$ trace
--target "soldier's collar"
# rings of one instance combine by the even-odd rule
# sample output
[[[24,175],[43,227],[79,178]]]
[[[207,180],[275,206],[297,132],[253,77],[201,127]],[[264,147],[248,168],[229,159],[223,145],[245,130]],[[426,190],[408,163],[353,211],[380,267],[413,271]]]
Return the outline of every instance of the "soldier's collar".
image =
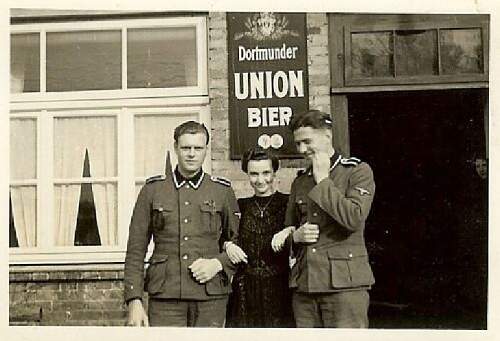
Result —
[[[330,171],[331,171],[335,168],[342,158],[342,156],[336,150],[330,159]]]
[[[177,166],[172,174],[175,187],[178,189],[182,186],[187,183],[193,187],[194,189],[198,189],[204,177],[204,174],[203,169],[200,169],[199,172],[189,179],[184,177],[179,171]]]

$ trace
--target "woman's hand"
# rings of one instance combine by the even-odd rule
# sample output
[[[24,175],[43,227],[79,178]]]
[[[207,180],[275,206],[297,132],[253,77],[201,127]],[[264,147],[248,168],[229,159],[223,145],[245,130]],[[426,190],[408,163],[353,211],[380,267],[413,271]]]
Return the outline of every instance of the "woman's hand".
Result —
[[[225,245],[225,249],[226,253],[233,264],[237,264],[241,262],[249,263],[248,262],[247,256],[246,254],[240,247],[232,242],[226,242]]]
[[[279,232],[274,235],[271,242],[272,249],[276,252],[278,252],[282,249],[285,242],[289,235],[295,228],[296,227],[291,226],[286,228],[285,228]]]

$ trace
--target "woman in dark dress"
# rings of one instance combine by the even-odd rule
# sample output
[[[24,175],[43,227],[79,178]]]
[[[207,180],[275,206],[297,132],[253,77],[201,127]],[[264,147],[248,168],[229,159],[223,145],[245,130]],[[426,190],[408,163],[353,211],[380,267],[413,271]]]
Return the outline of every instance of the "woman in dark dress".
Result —
[[[282,247],[276,247],[276,241],[271,245],[274,235],[281,231],[284,240],[290,229],[284,229],[284,220],[287,203],[288,195],[278,192],[274,188],[275,174],[279,167],[279,160],[265,151],[251,149],[244,154],[242,162],[242,169],[248,174],[250,183],[255,193],[252,197],[244,198],[238,200],[241,213],[241,218],[239,230],[238,245],[231,243],[226,246],[226,251],[231,260],[236,263],[241,262],[232,282],[232,293],[229,298],[226,327],[294,327],[293,316],[291,304],[291,293],[288,287],[289,263],[289,248],[283,246],[283,241],[277,243]]]

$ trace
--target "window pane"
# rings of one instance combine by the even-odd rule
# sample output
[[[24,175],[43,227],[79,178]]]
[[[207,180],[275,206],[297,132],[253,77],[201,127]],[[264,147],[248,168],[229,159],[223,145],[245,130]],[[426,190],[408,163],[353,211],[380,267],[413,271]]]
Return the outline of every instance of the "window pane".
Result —
[[[483,73],[483,50],[481,33],[481,29],[448,29],[440,31],[441,55],[442,70],[443,74],[458,74],[479,73]]]
[[[436,30],[408,30],[406,31],[396,31],[396,76],[436,75],[438,74],[437,34]]]
[[[36,199],[37,191],[35,186],[13,186],[10,188],[11,204],[11,215],[12,219],[11,224],[14,226],[18,247],[33,247],[37,245],[36,238],[36,233],[37,217],[36,213],[37,201]]]
[[[91,177],[114,177],[117,173],[117,159],[116,144],[117,142],[116,121],[115,117],[73,117],[69,118],[56,118],[54,121],[54,173],[56,178],[63,179],[82,178],[85,155],[88,150]]]
[[[117,198],[117,191],[116,184],[111,182],[100,182],[88,184],[77,183],[56,185],[54,189],[55,193],[54,209],[56,232],[54,237],[56,246],[83,245],[117,245],[117,220],[116,216]],[[117,175],[116,133],[116,117],[71,117],[69,118],[54,118],[54,169],[55,177],[59,179],[98,178],[109,178]]]
[[[81,194],[78,209],[77,221],[74,240],[74,246],[91,245],[101,245],[97,221],[97,217],[92,188],[92,184],[81,184]]]
[[[114,246],[118,244],[117,217],[117,188],[116,184],[111,183],[85,184],[72,184],[56,185],[54,189],[54,218],[55,226],[54,245],[59,246],[86,245],[96,245],[98,241],[102,245]],[[95,229],[95,223],[97,223],[97,232]]]
[[[92,184],[86,183],[81,185],[76,229],[74,243],[75,246],[84,245],[99,245],[101,244],[99,236],[94,199],[94,194],[92,188]],[[90,166],[88,154],[88,150],[87,149],[85,156],[83,172],[83,177],[90,177]]]
[[[56,92],[63,91],[96,90],[117,89],[121,88],[121,31],[78,31],[76,32],[60,32],[47,34],[47,91]]]
[[[394,75],[393,60],[393,37],[392,32],[378,32],[374,33],[353,33],[351,36],[352,42],[351,40],[352,48],[351,55],[352,77],[390,77]]]
[[[147,177],[160,174],[165,174],[165,163],[167,150],[170,151],[171,164],[176,164],[177,160],[173,147],[174,143],[174,127],[187,120],[197,120],[197,113],[189,115],[144,115],[136,116],[135,121],[135,175],[139,177],[142,176]]]
[[[11,72],[10,89],[11,93],[32,92],[36,92],[40,91],[40,48],[39,33],[32,33],[28,34],[11,34],[11,47],[10,64]]]
[[[15,228],[14,217],[12,209],[12,199],[10,194],[9,197],[9,247],[19,247],[19,243],[17,238],[17,234]]]
[[[34,179],[37,177],[36,168],[36,160],[37,156],[36,147],[37,134],[36,129],[36,119],[10,119],[10,176],[11,180],[23,180]]]
[[[128,63],[128,88],[154,88],[192,86],[197,86],[197,80],[196,27],[184,27],[180,28],[164,28],[128,29],[128,49],[127,53]]]

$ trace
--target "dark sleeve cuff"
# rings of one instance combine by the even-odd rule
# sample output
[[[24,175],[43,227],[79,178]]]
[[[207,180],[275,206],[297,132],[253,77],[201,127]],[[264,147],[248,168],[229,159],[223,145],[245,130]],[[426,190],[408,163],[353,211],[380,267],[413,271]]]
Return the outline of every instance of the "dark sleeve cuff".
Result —
[[[136,299],[139,299],[142,303],[142,297],[132,297],[125,299],[126,306],[127,305],[133,300]]]
[[[223,274],[229,279],[234,275],[236,267],[230,260],[226,253],[224,252],[219,254],[215,257],[215,258],[219,260],[222,266],[222,270],[218,273]]]

